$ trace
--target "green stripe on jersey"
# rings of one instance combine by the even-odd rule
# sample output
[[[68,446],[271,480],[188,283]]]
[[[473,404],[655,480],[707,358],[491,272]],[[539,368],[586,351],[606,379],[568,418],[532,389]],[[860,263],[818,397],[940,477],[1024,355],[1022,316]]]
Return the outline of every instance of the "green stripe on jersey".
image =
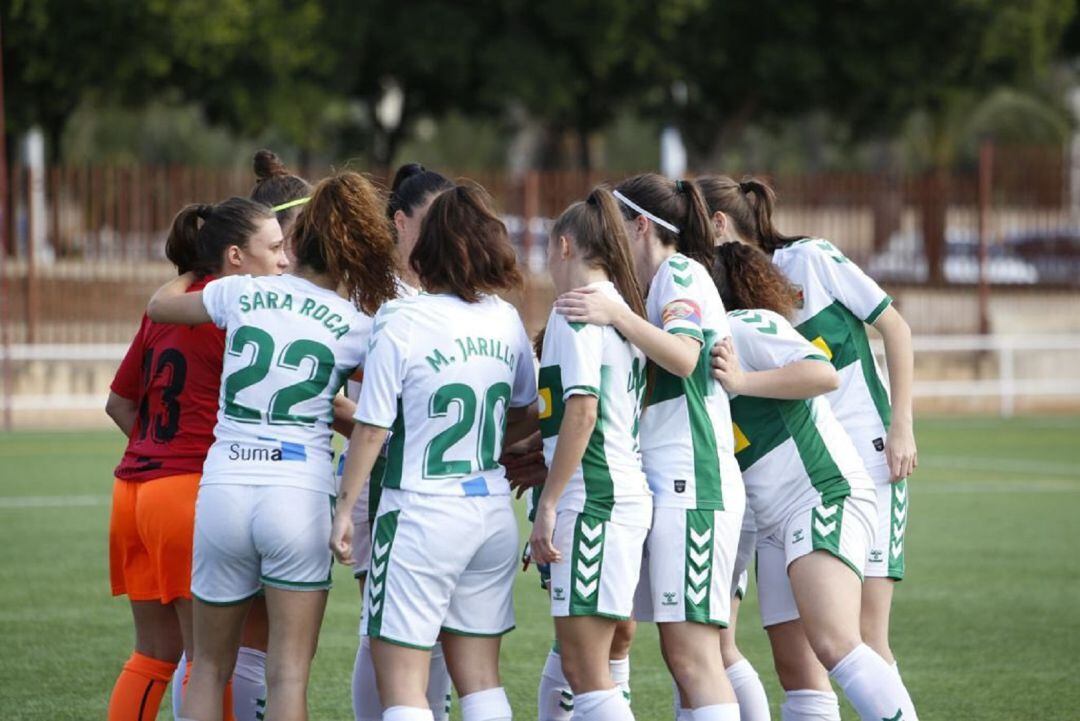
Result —
[[[879,376],[869,344],[864,323],[840,302],[835,301],[796,327],[797,331],[808,340],[817,345],[820,338],[831,353],[831,363],[839,370],[857,362],[859,363],[872,399],[884,426],[888,428],[891,422],[891,410],[887,393]]]
[[[850,485],[839,469],[817,427],[812,406],[813,400],[783,400],[738,396],[731,400],[732,419],[747,441],[735,454],[741,469],[745,472],[756,463],[789,439],[793,441],[811,485],[821,496],[823,504],[830,504],[850,495]]]
[[[717,385],[711,379],[711,350],[716,338],[716,331],[705,330],[698,362],[692,374],[685,379],[674,375],[650,361],[653,371],[654,385],[647,395],[647,405],[653,405],[685,396],[694,462],[695,484],[697,497],[695,507],[701,509],[723,510],[722,487],[716,432],[709,414],[707,397],[716,392]]]
[[[406,438],[403,405],[400,396],[397,402],[397,414],[390,430],[391,434],[384,471],[382,477],[382,487],[389,488],[401,488]]]
[[[601,390],[598,398],[597,419],[581,461],[586,495],[583,511],[609,521],[614,503],[614,485],[606,455],[604,431],[609,411],[606,399],[611,398],[614,390],[611,368],[604,364],[601,368]]]

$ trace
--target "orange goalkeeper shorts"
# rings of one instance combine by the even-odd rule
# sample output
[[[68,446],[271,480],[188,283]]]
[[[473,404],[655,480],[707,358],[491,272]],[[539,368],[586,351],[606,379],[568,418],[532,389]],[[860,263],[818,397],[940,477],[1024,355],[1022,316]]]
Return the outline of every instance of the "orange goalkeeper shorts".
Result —
[[[201,474],[183,474],[142,481],[115,479],[109,537],[110,576],[113,595],[126,595],[133,601],[156,601],[168,603],[178,598],[190,599],[195,506]]]

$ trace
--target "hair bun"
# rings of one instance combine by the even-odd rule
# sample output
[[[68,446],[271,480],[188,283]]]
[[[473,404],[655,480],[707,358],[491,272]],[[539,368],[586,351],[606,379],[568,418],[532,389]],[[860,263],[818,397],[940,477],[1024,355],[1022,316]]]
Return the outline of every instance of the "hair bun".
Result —
[[[260,149],[255,154],[253,160],[253,169],[258,182],[277,176],[287,176],[289,173],[285,165],[276,154],[267,149]]]
[[[427,172],[425,167],[419,163],[406,163],[398,168],[391,184],[391,192],[396,192],[404,181],[414,176]]]

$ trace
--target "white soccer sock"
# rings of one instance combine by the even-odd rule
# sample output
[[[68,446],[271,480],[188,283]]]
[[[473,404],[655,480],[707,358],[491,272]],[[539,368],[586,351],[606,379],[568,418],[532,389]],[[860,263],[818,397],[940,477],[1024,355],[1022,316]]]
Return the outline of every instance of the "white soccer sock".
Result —
[[[782,721],[841,721],[838,699],[835,693],[808,689],[786,691],[786,699],[781,708],[781,715]]]
[[[758,673],[748,660],[744,659],[727,668],[726,672],[735,693],[739,709],[741,721],[770,721],[771,717],[768,699]]]
[[[676,721],[690,721],[691,717],[691,709],[687,707],[683,707],[680,690],[678,684],[672,679],[673,705]]]
[[[634,716],[620,689],[615,689],[596,691],[576,695],[574,699],[575,708],[573,718],[577,721],[634,721]]]
[[[512,710],[505,692],[501,686],[466,695],[459,699],[463,721],[512,721]]]
[[[266,653],[249,647],[241,647],[238,652],[237,659],[232,679],[233,687],[233,708],[236,721],[260,721],[265,712],[266,692],[265,671]]]
[[[352,690],[353,708],[355,721],[380,721],[383,717],[383,709],[378,693],[370,651],[370,644],[368,636],[361,636],[354,665],[352,681]]]
[[[903,684],[899,682],[895,673],[885,661],[867,645],[860,644],[831,669],[829,674],[841,687],[849,700],[864,721],[917,721],[917,716],[911,700]]]
[[[676,721],[693,721],[693,712],[691,709],[678,707],[676,715]]]
[[[430,708],[421,708],[401,706],[395,706],[384,710],[382,717],[382,721],[433,721],[433,716]]]
[[[740,721],[740,709],[738,703],[726,703],[700,707],[691,712],[690,718],[693,721]]]
[[[549,653],[541,677],[537,695],[538,721],[570,721],[574,712],[574,696],[562,670],[560,654],[553,649]]]
[[[435,721],[448,721],[451,703],[451,679],[447,669],[441,643],[436,643],[432,650],[430,663],[427,696]]]
[[[628,703],[631,703],[630,672],[630,656],[620,659],[613,659],[609,660],[609,666],[612,679],[616,685],[622,692]]]
[[[174,719],[180,719],[180,712],[183,696],[183,680],[186,673],[186,651],[181,657],[171,681],[171,696],[173,713]]]

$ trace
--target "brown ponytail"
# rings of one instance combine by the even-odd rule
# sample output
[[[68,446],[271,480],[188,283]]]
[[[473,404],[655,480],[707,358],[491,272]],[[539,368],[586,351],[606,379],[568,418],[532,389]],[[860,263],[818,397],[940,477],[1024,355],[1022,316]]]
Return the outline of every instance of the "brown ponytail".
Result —
[[[364,313],[374,314],[382,304],[397,296],[396,248],[382,199],[372,183],[356,172],[342,172],[320,182],[313,191],[310,202],[303,206],[293,229],[294,246],[298,264],[317,273],[328,275],[333,282],[345,288],[346,294]]]
[[[504,224],[492,210],[490,198],[483,188],[474,184],[461,184],[439,193],[432,203],[422,223],[418,239],[410,255],[409,264],[425,288],[445,290],[470,303],[479,301],[482,294],[490,294],[511,289],[521,284],[522,276],[517,267],[517,257]]]
[[[216,205],[202,204],[192,204],[185,207],[174,218],[165,247],[166,257],[176,266],[179,274],[191,271],[199,275],[211,275],[220,273],[225,251],[231,246],[246,247],[249,240],[259,229],[259,221],[275,218],[273,212],[264,205],[246,198],[233,197]]]
[[[678,229],[677,233],[654,221],[653,226],[658,238],[666,246],[676,246],[679,252],[701,263],[707,267],[711,266],[713,241],[711,224],[704,200],[689,181],[673,181],[657,174],[650,173],[632,177],[617,184],[615,190],[646,211]],[[625,203],[620,203],[621,213],[629,220],[642,214]]]
[[[645,306],[629,249],[629,241],[618,202],[609,189],[598,187],[591,192],[586,201],[579,201],[568,207],[555,222],[552,231],[553,236],[570,236],[586,262],[605,271],[625,301],[635,313],[646,318]]]
[[[704,176],[695,181],[706,203],[709,216],[719,211],[724,213],[731,221],[740,237],[755,244],[768,254],[805,236],[787,236],[780,233],[774,225],[773,214],[776,196],[774,190],[759,179],[749,177],[738,183],[728,176]]]
[[[725,308],[729,310],[756,309],[760,308],[773,311],[787,318],[791,317],[799,299],[799,292],[762,251],[751,245],[730,241],[716,247],[716,257],[712,270],[712,276]]]

